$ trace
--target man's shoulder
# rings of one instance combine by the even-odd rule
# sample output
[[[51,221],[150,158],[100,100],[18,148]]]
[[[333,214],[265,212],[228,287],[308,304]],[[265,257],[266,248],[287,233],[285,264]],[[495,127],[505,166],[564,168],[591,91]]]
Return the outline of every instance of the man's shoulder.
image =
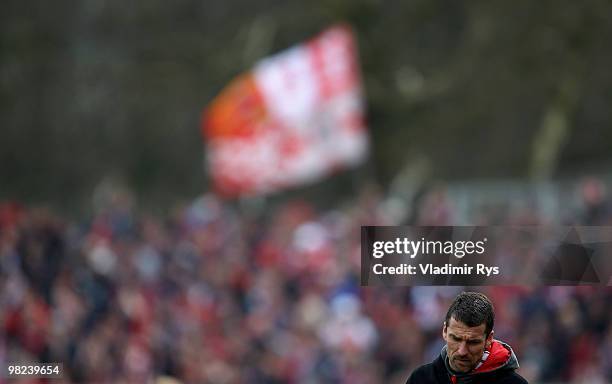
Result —
[[[527,380],[514,371],[512,373],[508,375],[499,383],[503,384],[528,384]]]
[[[440,379],[445,377],[444,372],[446,371],[440,371],[440,364],[443,369],[444,367],[443,363],[440,357],[439,357],[432,362],[421,366],[415,369],[409,377],[406,384],[430,384],[445,383],[449,381],[441,381]]]
[[[421,366],[414,370],[409,377],[406,384],[429,383],[437,383],[435,380],[435,375],[434,370],[433,363],[429,363]]]
[[[474,383],[485,383],[508,384],[528,384],[527,380],[521,376],[513,369],[508,369],[506,370],[502,370],[489,374],[484,374],[476,380],[474,380]]]
[[[430,363],[421,366],[417,368],[412,372],[407,381],[406,384],[443,384],[451,382],[446,372],[444,364],[440,358],[438,358]],[[500,384],[528,384],[527,380],[514,371],[511,371],[501,375],[498,374],[494,377],[488,376],[488,380],[483,377],[475,380],[475,382],[485,382],[489,383],[494,382]]]

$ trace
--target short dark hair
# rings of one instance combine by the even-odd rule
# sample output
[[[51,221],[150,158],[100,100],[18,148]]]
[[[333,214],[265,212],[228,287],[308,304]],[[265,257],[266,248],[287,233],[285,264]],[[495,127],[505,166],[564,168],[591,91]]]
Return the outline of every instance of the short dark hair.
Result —
[[[450,306],[446,315],[445,322],[448,327],[451,317],[458,321],[462,322],[469,327],[475,327],[484,323],[486,325],[485,330],[485,335],[488,336],[492,330],[494,325],[494,308],[492,303],[487,296],[481,293],[473,292],[461,292],[454,300]]]

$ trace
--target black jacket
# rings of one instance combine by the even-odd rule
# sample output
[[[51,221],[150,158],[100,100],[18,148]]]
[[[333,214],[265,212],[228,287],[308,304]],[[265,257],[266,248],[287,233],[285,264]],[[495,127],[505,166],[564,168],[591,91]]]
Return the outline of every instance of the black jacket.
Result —
[[[528,384],[528,382],[514,371],[518,368],[518,361],[510,346],[495,339],[494,343],[498,343],[497,347],[501,346],[506,349],[509,353],[504,357],[504,361],[498,361],[491,369],[479,370],[467,373],[457,373],[453,371],[448,364],[446,345],[443,349],[440,355],[431,363],[421,366],[414,371],[407,380],[406,384],[512,384]],[[492,363],[487,365],[491,367]]]

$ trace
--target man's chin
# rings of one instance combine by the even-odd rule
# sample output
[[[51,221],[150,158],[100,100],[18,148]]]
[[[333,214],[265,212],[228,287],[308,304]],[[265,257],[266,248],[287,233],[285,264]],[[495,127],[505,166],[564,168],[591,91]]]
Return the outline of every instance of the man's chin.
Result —
[[[452,364],[451,365],[451,369],[452,367],[454,371],[461,373],[465,373],[469,372],[472,368],[471,362],[467,361],[458,360],[454,360]]]

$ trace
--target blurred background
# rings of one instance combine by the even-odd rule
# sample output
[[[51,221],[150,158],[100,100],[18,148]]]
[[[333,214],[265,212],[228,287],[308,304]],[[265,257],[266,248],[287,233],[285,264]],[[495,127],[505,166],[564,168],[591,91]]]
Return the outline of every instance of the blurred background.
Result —
[[[64,382],[245,383],[403,383],[414,367],[434,359],[442,347],[441,325],[449,303],[463,287],[363,288],[359,286],[359,230],[361,225],[577,224],[610,226],[612,215],[609,195],[612,136],[612,54],[607,46],[612,36],[612,4],[602,0],[578,2],[350,1],[234,1],[191,1],[127,3],[90,0],[44,2],[4,1],[0,26],[0,362],[64,362]],[[202,111],[235,76],[251,69],[257,61],[308,39],[339,20],[351,24],[357,39],[370,139],[370,157],[361,165],[315,183],[259,197],[226,201],[214,195],[204,160],[206,152],[200,129]],[[497,308],[496,336],[514,346],[521,365],[520,373],[532,382],[612,383],[612,289],[586,287],[488,287],[480,290],[490,295]]]

